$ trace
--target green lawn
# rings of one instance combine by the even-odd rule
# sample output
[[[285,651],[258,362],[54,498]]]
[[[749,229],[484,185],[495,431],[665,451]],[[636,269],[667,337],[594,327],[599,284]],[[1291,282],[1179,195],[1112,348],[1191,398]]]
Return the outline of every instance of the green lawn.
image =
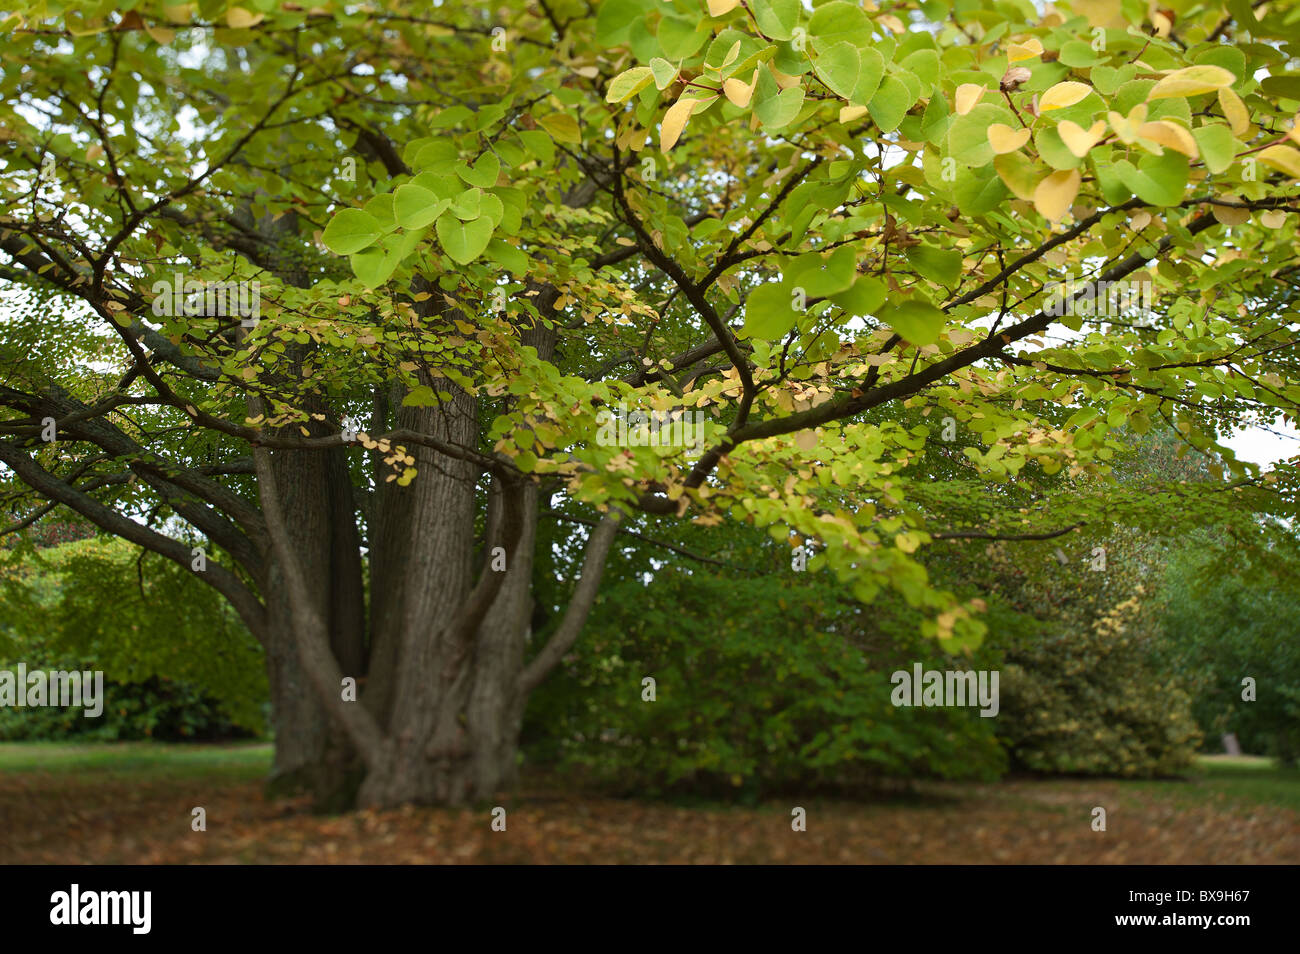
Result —
[[[147,742],[87,744],[25,743],[0,743],[0,773],[63,772],[90,772],[142,778],[202,777],[242,781],[264,778],[270,769],[272,749],[270,743],[248,743],[224,745],[174,744]],[[1198,769],[1186,780],[1137,781],[1121,783],[1146,790],[1185,804],[1217,799],[1242,804],[1266,804],[1300,811],[1300,768],[1279,768],[1270,758],[1211,756],[1198,758]],[[960,785],[947,795],[961,799]]]
[[[1147,781],[1130,783],[1180,801],[1220,798],[1243,804],[1264,804],[1300,811],[1300,768],[1281,768],[1271,759],[1252,756],[1210,756],[1197,758],[1198,768],[1187,780]]]
[[[270,768],[273,747],[268,743],[251,743],[220,745],[139,742],[84,744],[21,742],[17,743],[0,743],[0,773],[47,772],[92,772],[144,778],[172,778],[180,776],[198,776],[237,780],[250,780],[265,776]]]

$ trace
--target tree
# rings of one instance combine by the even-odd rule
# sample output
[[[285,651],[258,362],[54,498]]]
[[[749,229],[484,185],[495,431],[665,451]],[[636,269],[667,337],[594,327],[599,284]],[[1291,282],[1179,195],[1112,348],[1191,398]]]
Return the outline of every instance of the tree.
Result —
[[[380,8],[203,0],[179,7],[144,1],[125,13],[75,1],[58,14],[22,1],[6,21],[2,275],[28,296],[4,324],[1,453],[17,523],[54,504],[188,567],[204,549],[203,580],[226,598],[266,649],[281,778],[372,805],[484,797],[511,778],[525,699],[576,642],[617,536],[680,520],[751,523],[796,546],[863,602],[890,586],[926,615],[925,632],[955,650],[979,640],[979,607],[931,583],[915,553],[936,538],[1050,536],[1109,521],[1105,483],[1122,428],[1172,427],[1197,450],[1212,450],[1224,421],[1292,415],[1299,390],[1292,306],[1298,149],[1288,143],[1298,81],[1288,70],[1286,14],[1236,1],[1155,9],[1099,0],[1039,13],[1030,3],[887,3],[701,0],[548,0],[455,10],[396,2]],[[1134,503],[1124,519],[1158,520],[1171,501],[1206,510],[1290,508],[1291,467],[1264,476],[1230,456],[1215,488],[1179,487]],[[541,512],[557,511],[576,528],[558,546],[584,553],[544,645],[529,643],[538,557]],[[966,514],[929,495],[924,460],[953,432],[949,465],[993,486]],[[1016,482],[1057,472],[1096,477],[1096,490],[1051,511],[1021,502]]]
[[[1196,534],[1176,553],[1160,579],[1162,654],[1167,665],[1180,671],[1195,690],[1194,712],[1211,751],[1218,751],[1220,737],[1228,731],[1238,735],[1246,752],[1271,755],[1293,765],[1300,756],[1300,652],[1290,626],[1296,607],[1297,544],[1290,528],[1280,528],[1273,546],[1264,554],[1245,554],[1228,540],[1206,533]]]

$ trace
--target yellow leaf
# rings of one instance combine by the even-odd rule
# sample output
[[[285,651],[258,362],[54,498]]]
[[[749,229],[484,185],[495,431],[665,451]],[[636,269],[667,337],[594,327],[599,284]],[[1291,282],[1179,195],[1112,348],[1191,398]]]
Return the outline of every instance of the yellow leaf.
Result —
[[[839,124],[845,124],[854,121],[867,113],[867,107],[863,106],[845,106],[840,108],[839,113]]]
[[[1023,43],[1013,43],[1008,48],[1008,63],[1014,63],[1039,57],[1044,51],[1042,44],[1037,38],[1032,38]]]
[[[1251,216],[1250,210],[1231,206],[1211,205],[1211,211],[1214,217],[1219,223],[1229,226],[1244,224],[1250,220]]]
[[[1218,90],[1218,100],[1234,136],[1245,139],[1250,127],[1249,114],[1241,98],[1231,88],[1225,87]]]
[[[562,113],[552,113],[537,119],[538,124],[556,140],[562,142],[581,143],[581,133],[577,121],[572,116]]]
[[[1152,217],[1150,213],[1146,211],[1140,211],[1133,215],[1129,222],[1130,228],[1139,232],[1152,222]]]
[[[232,28],[239,29],[251,28],[266,19],[264,13],[253,13],[241,7],[232,7],[227,10],[226,17],[228,25]]]
[[[1125,117],[1114,111],[1109,111],[1107,115],[1110,126],[1121,141],[1127,145],[1133,144],[1137,138],[1137,127],[1144,123],[1148,113],[1148,109],[1145,104],[1139,104],[1130,111],[1129,116]]]
[[[1286,219],[1286,212],[1279,210],[1271,210],[1260,214],[1260,222],[1266,227],[1272,229],[1277,229],[1282,227]]]
[[[104,150],[101,144],[93,144],[87,149],[85,158],[88,163],[94,162],[104,154]]]
[[[740,0],[708,0],[708,7],[710,16],[717,17],[724,15],[734,9],[739,5]]]
[[[782,90],[800,85],[802,81],[800,77],[795,75],[789,75],[782,72],[769,62],[767,65],[779,89]]]
[[[1079,158],[1085,157],[1089,151],[1100,140],[1106,129],[1106,121],[1098,120],[1087,130],[1070,120],[1062,120],[1058,123],[1057,131],[1066,146],[1072,154]]]
[[[909,531],[896,535],[895,540],[895,545],[901,550],[906,553],[914,553],[921,543],[920,538],[914,533]]]
[[[1194,159],[1200,155],[1195,141],[1190,132],[1179,124],[1161,120],[1144,124],[1137,129],[1139,136],[1174,150]]]
[[[678,140],[698,100],[694,98],[685,97],[680,99],[668,109],[662,121],[660,133],[660,148],[662,153],[666,153],[671,150]]]
[[[1284,173],[1292,178],[1300,178],[1300,151],[1293,147],[1280,145],[1275,145],[1267,148],[1258,153],[1258,160]]]
[[[1080,188],[1081,176],[1077,170],[1060,170],[1049,175],[1036,187],[1033,198],[1035,209],[1048,220],[1055,222],[1064,216],[1073,202]]]
[[[1017,130],[1005,124],[996,123],[989,126],[987,132],[988,139],[995,153],[999,155],[1016,151],[1023,147],[1030,137],[1031,131],[1028,127]]]
[[[986,87],[979,84],[961,84],[955,90],[955,112],[959,115],[968,114],[982,96]]]
[[[1069,107],[1081,101],[1092,91],[1092,87],[1083,83],[1071,81],[1067,81],[1055,85],[1045,91],[1039,99],[1038,107],[1040,114],[1055,109]]]
[[[1198,65],[1174,71],[1163,77],[1149,93],[1148,100],[1199,95],[1229,87],[1236,81],[1236,77],[1229,71],[1221,67],[1210,65]]]
[[[732,78],[725,80],[723,84],[723,90],[728,100],[734,105],[741,108],[746,108],[750,103],[758,80],[759,70],[755,69],[751,82],[747,84],[742,81]]]
[[[997,156],[994,161],[994,166],[1000,178],[1012,193],[1022,200],[1031,201],[1033,197],[1034,189],[1032,178],[1032,165],[1026,171],[1016,164],[1014,155],[1009,154],[1002,156]]]
[[[1071,8],[1075,14],[1085,16],[1093,27],[1109,28],[1123,30],[1127,25],[1127,21],[1123,12],[1121,0],[1073,0]]]

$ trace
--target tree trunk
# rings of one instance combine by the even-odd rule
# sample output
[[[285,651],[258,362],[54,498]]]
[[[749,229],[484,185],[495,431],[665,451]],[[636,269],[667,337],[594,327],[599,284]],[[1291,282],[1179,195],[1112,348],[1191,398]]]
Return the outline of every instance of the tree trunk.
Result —
[[[488,480],[482,466],[418,445],[406,447],[419,473],[407,487],[396,483],[388,452],[374,451],[372,512],[368,514],[369,646],[365,646],[360,546],[344,452],[253,452],[271,552],[266,592],[271,623],[268,655],[277,725],[276,774],[316,793],[318,804],[337,810],[352,804],[383,807],[407,803],[461,804],[489,798],[514,781],[523,711],[529,693],[574,643],[592,603],[615,528],[613,516],[593,531],[576,593],[557,631],[531,662],[525,664],[539,498],[538,485],[502,472]],[[447,380],[422,381],[447,398],[434,407],[399,407],[395,425],[456,447],[477,448],[481,434],[478,399]],[[533,327],[523,337],[546,357],[553,348],[553,333]],[[343,698],[339,682],[352,674],[364,688],[356,703]],[[480,519],[485,530],[482,547],[476,547],[475,528]]]
[[[364,677],[365,617],[361,560],[346,459],[341,451],[282,451],[271,455],[290,543],[307,579],[309,596],[326,625],[330,649],[345,675],[359,680]],[[309,793],[320,810],[340,810],[350,806],[360,780],[361,765],[345,735],[330,719],[328,706],[315,692],[303,667],[293,634],[293,608],[281,565],[272,559],[265,587],[269,621],[266,654],[275,746],[272,774],[267,786],[269,794]]]

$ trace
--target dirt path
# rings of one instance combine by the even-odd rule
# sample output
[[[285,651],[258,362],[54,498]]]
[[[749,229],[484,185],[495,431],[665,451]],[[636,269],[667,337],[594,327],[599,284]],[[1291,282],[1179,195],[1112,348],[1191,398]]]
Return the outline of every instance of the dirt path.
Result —
[[[772,802],[756,809],[697,808],[540,792],[507,802],[507,832],[492,832],[488,811],[422,809],[359,813],[334,818],[311,816],[300,803],[267,803],[254,783],[129,779],[38,773],[0,776],[0,863],[665,863],[1300,863],[1300,814],[1244,804],[1191,805],[1117,783],[1084,781],[1010,782],[968,789],[944,788],[910,802],[806,801],[807,831],[791,831],[790,804]],[[1091,831],[1091,810],[1097,804],[1107,808],[1107,832]],[[207,832],[190,831],[191,809],[199,805],[207,810]]]

